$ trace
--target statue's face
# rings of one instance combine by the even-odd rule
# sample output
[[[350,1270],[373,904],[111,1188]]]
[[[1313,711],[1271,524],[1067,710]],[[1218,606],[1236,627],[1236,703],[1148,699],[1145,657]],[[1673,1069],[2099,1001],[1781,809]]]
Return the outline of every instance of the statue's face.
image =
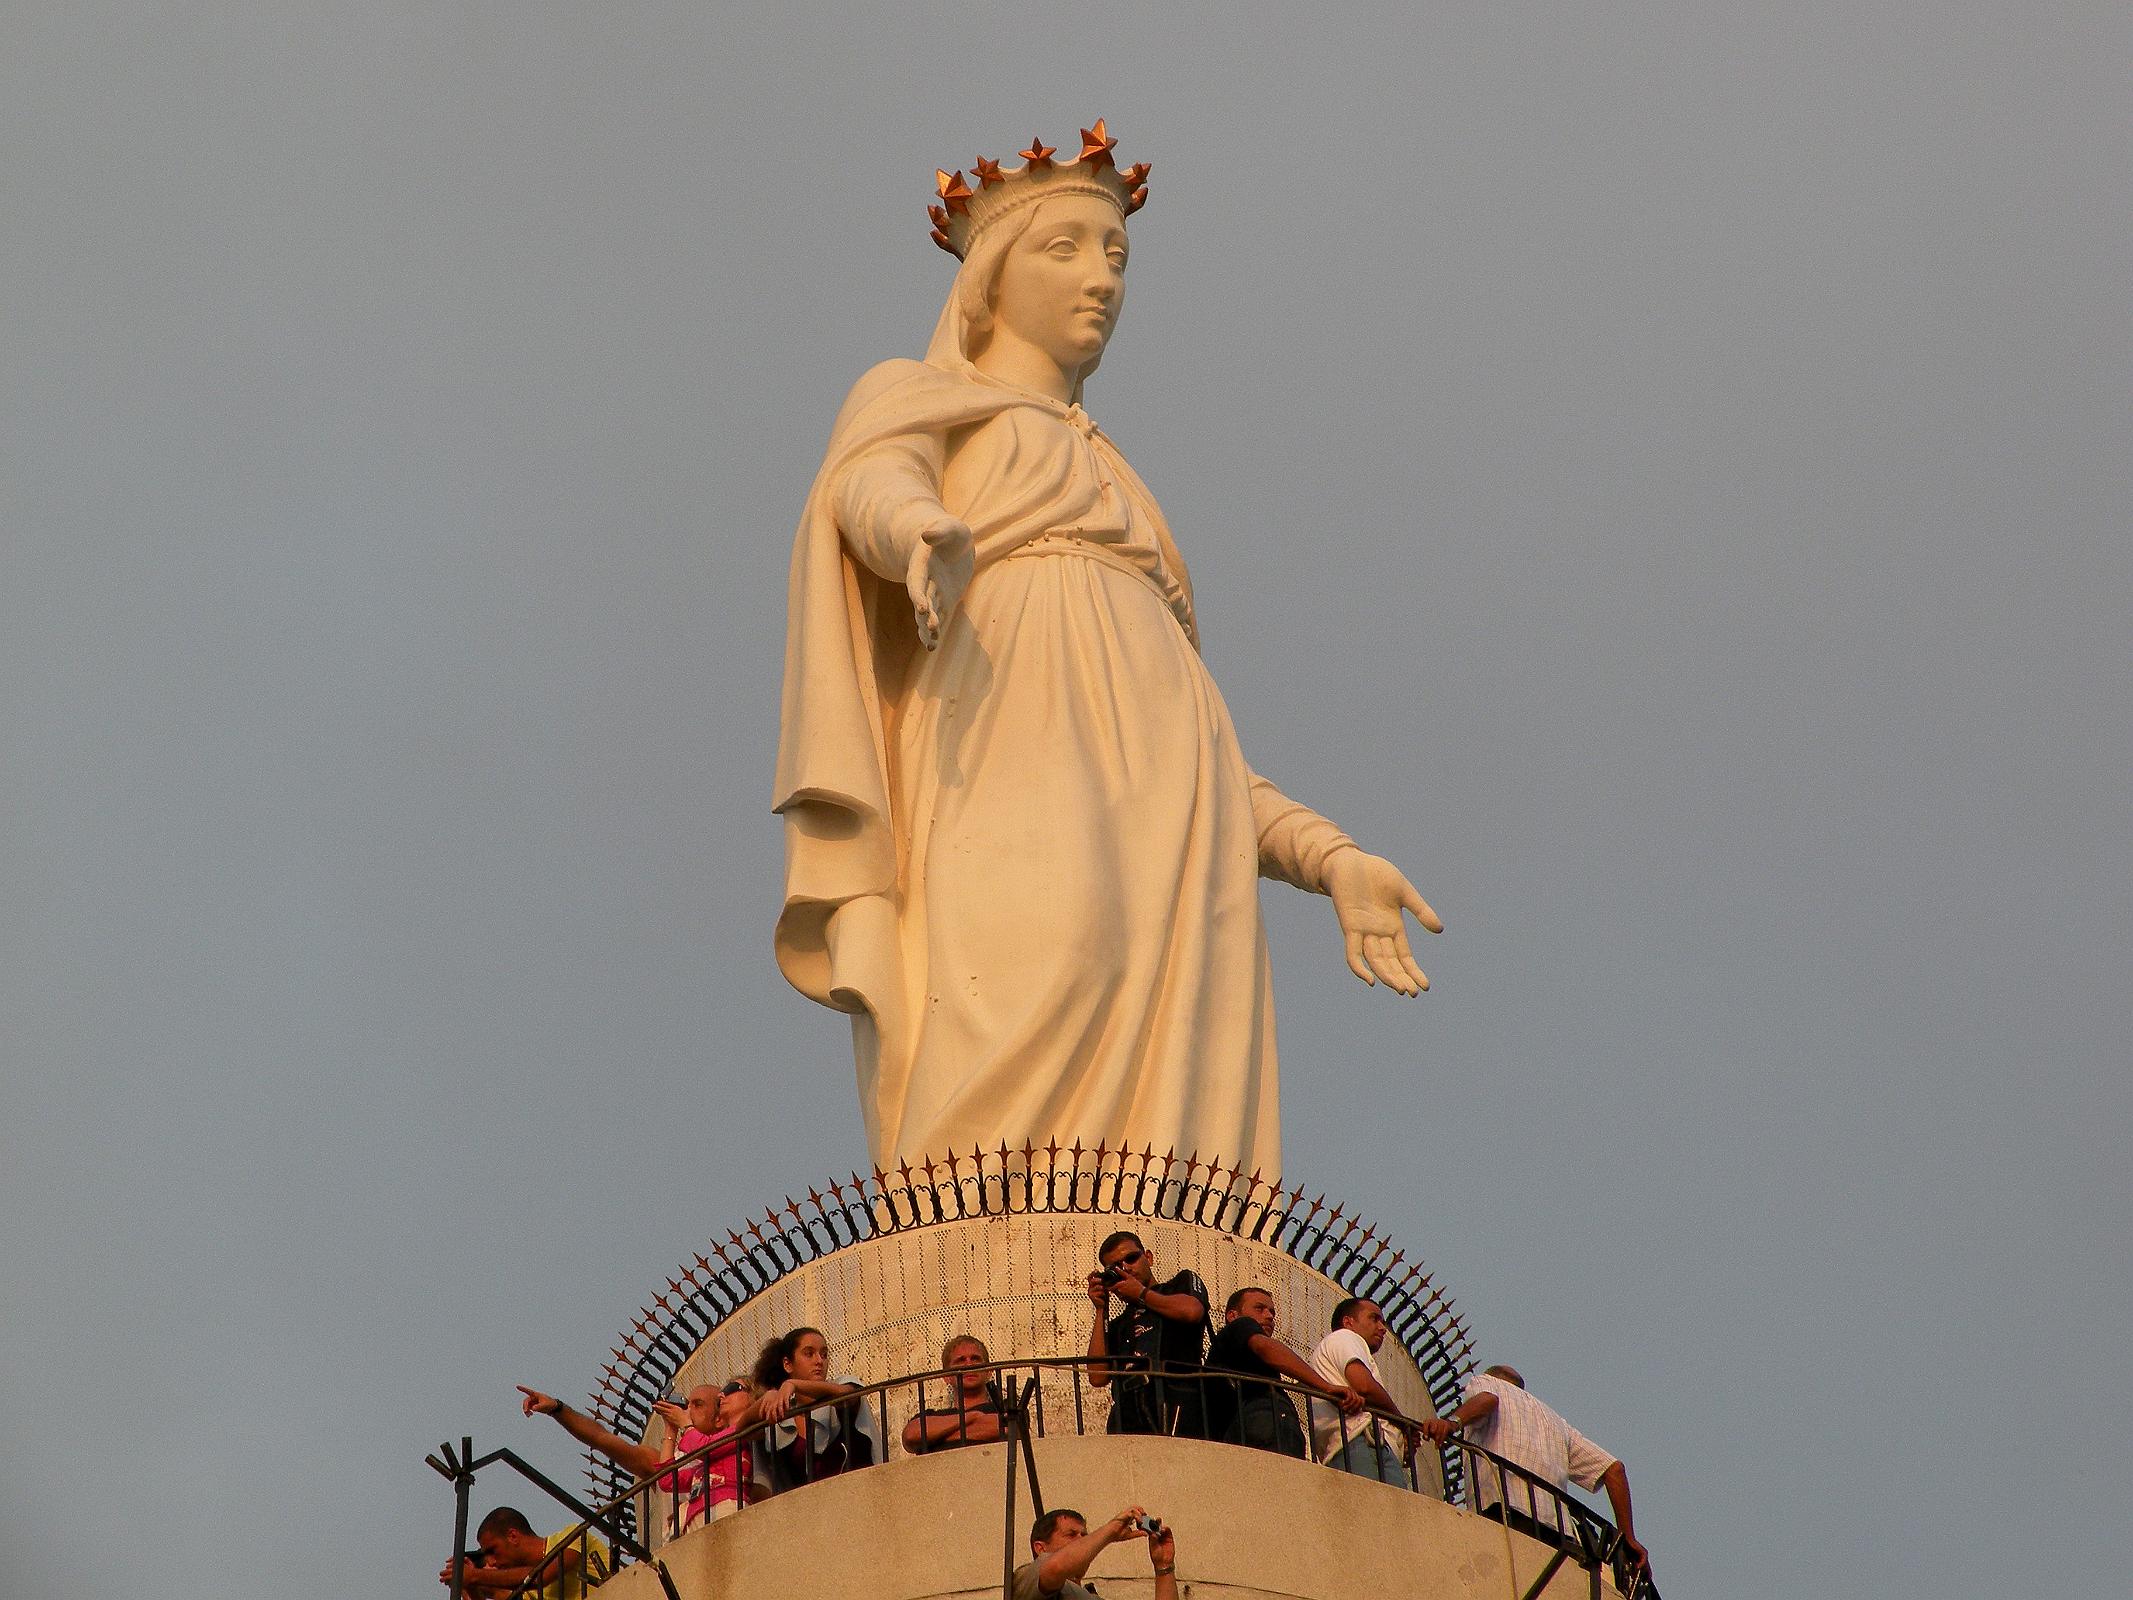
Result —
[[[1063,372],[1076,373],[1102,354],[1122,308],[1127,250],[1126,232],[1117,207],[1095,196],[1068,195],[1039,203],[1030,224],[1009,248],[1002,267],[993,307],[997,323],[1056,362]]]

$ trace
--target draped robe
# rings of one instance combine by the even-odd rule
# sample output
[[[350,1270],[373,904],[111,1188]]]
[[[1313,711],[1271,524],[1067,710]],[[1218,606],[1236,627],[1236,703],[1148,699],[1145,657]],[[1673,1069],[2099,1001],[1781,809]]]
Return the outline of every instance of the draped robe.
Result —
[[[1011,386],[956,360],[886,362],[862,378],[842,410],[798,533],[792,570],[777,795],[787,834],[786,895],[775,938],[781,970],[803,994],[852,1015],[861,1101],[877,1163],[1049,1140],[1188,1151],[1280,1171],[1274,1012],[1256,878],[1263,874],[1322,891],[1324,863],[1348,838],[1249,770],[1224,703],[1200,659],[1189,577],[1152,496],[1083,409]],[[945,514],[974,533],[975,575],[932,653],[918,645],[904,576],[925,527]]]

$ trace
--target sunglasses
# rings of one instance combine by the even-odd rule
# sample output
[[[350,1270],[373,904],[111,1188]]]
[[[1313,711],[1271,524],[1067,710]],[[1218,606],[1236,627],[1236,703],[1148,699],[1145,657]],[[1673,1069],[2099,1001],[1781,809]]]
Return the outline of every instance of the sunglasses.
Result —
[[[1121,1256],[1112,1265],[1116,1267],[1130,1267],[1136,1265],[1142,1258],[1145,1253],[1142,1249],[1135,1249]]]
[[[736,1380],[727,1382],[719,1391],[721,1398],[747,1392],[747,1385],[741,1381]]]

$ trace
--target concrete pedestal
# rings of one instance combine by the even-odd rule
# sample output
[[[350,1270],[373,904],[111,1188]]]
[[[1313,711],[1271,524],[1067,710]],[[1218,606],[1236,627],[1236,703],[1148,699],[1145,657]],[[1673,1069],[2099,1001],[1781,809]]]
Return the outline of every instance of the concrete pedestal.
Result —
[[[1153,1252],[1158,1278],[1191,1267],[1208,1285],[1216,1322],[1231,1291],[1256,1284],[1275,1299],[1279,1336],[1306,1352],[1327,1332],[1333,1305],[1354,1294],[1378,1301],[1394,1334],[1378,1354],[1385,1385],[1404,1413],[1425,1417],[1448,1405],[1472,1359],[1464,1326],[1418,1262],[1339,1206],[1196,1157],[1025,1148],[812,1190],[697,1258],[641,1316],[606,1370],[594,1407],[615,1432],[645,1437],[655,1396],[748,1371],[765,1341],[803,1324],[828,1335],[832,1374],[885,1388],[865,1400],[891,1442],[920,1401],[910,1376],[936,1369],[947,1337],[973,1332],[1002,1364],[1085,1357],[1095,1314],[1084,1288],[1104,1235],[1129,1230]],[[1231,1444],[1105,1434],[1107,1395],[1061,1365],[1041,1369],[1035,1448],[1044,1503],[1101,1519],[1138,1502],[1177,1529],[1182,1590],[1191,1596],[1349,1600],[1393,1596],[1519,1598],[1548,1558],[1542,1546],[1446,1503],[1440,1460],[1423,1450],[1419,1493]],[[882,1464],[795,1489],[668,1541],[665,1497],[640,1494],[631,1515],[687,1600],[930,1600],[1000,1593],[1007,1457],[998,1443],[911,1459],[892,1443]],[[1108,1551],[1092,1574],[1109,1597],[1152,1593],[1145,1545]],[[601,1590],[604,1600],[657,1600],[657,1571],[628,1567]],[[1036,1509],[1022,1480],[1011,1531],[1019,1562]],[[1548,1594],[1590,1594],[1591,1580],[1573,1566],[1559,1573]],[[597,1457],[591,1464],[598,1499],[628,1481]]]

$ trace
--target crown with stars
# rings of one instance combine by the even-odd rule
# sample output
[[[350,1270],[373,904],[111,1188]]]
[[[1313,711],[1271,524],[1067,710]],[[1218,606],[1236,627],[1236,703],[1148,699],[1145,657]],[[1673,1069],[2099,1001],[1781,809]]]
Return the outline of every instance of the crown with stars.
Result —
[[[1109,135],[1102,117],[1091,128],[1081,129],[1082,151],[1067,164],[1054,161],[1057,150],[1036,139],[1020,153],[1026,164],[1017,169],[1004,169],[1001,162],[981,157],[975,162],[975,189],[962,171],[936,171],[938,203],[928,206],[934,243],[960,259],[965,259],[978,236],[998,218],[1047,198],[1068,194],[1086,194],[1108,199],[1128,217],[1146,203],[1148,162],[1120,171],[1112,156],[1117,140]]]

